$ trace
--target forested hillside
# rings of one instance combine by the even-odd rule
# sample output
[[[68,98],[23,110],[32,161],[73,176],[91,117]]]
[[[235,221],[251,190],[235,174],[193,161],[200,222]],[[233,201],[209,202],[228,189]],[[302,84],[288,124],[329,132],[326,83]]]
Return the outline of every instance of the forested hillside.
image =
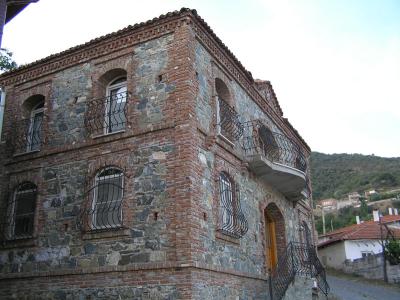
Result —
[[[311,174],[313,189],[313,198],[316,200],[333,197],[337,199],[344,197],[347,193],[355,191],[361,192],[369,188],[379,189],[400,186],[400,157],[396,158],[385,158],[371,155],[351,154],[334,154],[330,155],[317,152],[312,152],[311,157]]]

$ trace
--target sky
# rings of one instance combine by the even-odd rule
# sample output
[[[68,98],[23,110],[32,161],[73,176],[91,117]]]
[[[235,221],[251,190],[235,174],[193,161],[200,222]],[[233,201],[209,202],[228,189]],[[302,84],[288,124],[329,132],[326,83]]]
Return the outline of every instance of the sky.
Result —
[[[194,8],[255,78],[271,81],[285,116],[300,133],[313,151],[328,153],[357,153],[388,157],[400,157],[400,0],[186,0],[43,0],[29,6],[5,26],[2,45],[14,53],[13,57],[19,65],[28,63],[85,42],[97,37],[184,7]]]

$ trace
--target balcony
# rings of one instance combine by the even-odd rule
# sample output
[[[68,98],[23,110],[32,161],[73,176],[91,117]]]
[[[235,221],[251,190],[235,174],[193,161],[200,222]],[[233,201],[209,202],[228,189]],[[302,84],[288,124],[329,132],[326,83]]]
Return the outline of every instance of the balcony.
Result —
[[[88,131],[93,137],[111,134],[125,131],[127,120],[127,110],[128,92],[120,92],[103,98],[93,99],[89,101],[85,119],[85,126]]]
[[[13,124],[12,135],[10,138],[10,145],[12,146],[14,155],[40,151],[42,144],[43,140],[42,136],[42,132],[43,114],[38,114],[31,118],[21,120]]]
[[[306,172],[307,168],[307,162],[299,146],[293,141],[283,134],[273,132],[269,130],[267,126],[258,120],[244,123],[243,146],[245,154],[245,158],[250,168],[253,172],[276,188],[291,201],[297,201],[305,197],[306,184],[307,178]]]

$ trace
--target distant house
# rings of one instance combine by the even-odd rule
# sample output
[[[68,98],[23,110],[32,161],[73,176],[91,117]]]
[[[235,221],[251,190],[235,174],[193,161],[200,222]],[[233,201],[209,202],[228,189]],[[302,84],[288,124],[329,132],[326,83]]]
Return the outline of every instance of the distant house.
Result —
[[[382,223],[386,224],[390,229],[399,229],[400,231],[400,215],[398,215],[398,210],[396,209],[394,209],[395,214],[390,214],[382,217]],[[389,212],[393,211],[391,210],[393,209],[389,208]]]
[[[337,209],[337,205],[338,201],[337,200],[333,198],[328,198],[330,199],[325,199],[320,201],[320,203],[322,207],[325,211],[335,210]]]
[[[359,202],[355,202],[352,200],[340,200],[342,201],[338,201],[337,206],[337,210],[341,209],[345,207],[353,206],[353,207],[357,205],[358,203]]]
[[[370,191],[365,191],[364,194],[365,194],[365,198],[369,199],[372,195],[376,195],[379,193],[375,190],[368,190]]]
[[[382,226],[379,222],[379,217],[376,210],[374,214],[374,220],[348,226],[334,231],[319,237],[319,241],[318,248],[321,259],[325,266],[341,270],[346,260],[352,261],[364,257],[377,254],[382,252],[382,247],[380,242],[382,237],[386,237],[388,233],[386,226]],[[382,216],[382,223],[388,225],[389,229],[395,238],[400,238],[400,227],[396,228],[392,226],[388,224],[398,224],[395,222],[400,222],[400,216],[392,215]]]
[[[348,194],[348,200],[353,203],[355,204],[359,203],[361,196],[358,192],[353,192]]]

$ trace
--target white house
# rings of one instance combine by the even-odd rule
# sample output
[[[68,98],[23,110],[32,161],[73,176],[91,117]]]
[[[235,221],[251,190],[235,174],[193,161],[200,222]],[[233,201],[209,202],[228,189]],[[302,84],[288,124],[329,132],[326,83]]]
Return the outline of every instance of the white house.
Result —
[[[381,243],[382,237],[385,238],[389,235],[387,228],[384,224],[389,225],[390,232],[395,238],[400,238],[400,229],[392,227],[390,225],[394,220],[394,216],[385,216],[381,217],[381,222],[379,222],[379,216],[377,210],[374,214],[374,220],[348,226],[323,235],[319,237],[319,241],[318,248],[320,257],[325,266],[337,269],[341,269],[346,260],[353,260],[370,255],[377,254],[382,252],[382,247]],[[399,216],[397,216],[400,221]]]

